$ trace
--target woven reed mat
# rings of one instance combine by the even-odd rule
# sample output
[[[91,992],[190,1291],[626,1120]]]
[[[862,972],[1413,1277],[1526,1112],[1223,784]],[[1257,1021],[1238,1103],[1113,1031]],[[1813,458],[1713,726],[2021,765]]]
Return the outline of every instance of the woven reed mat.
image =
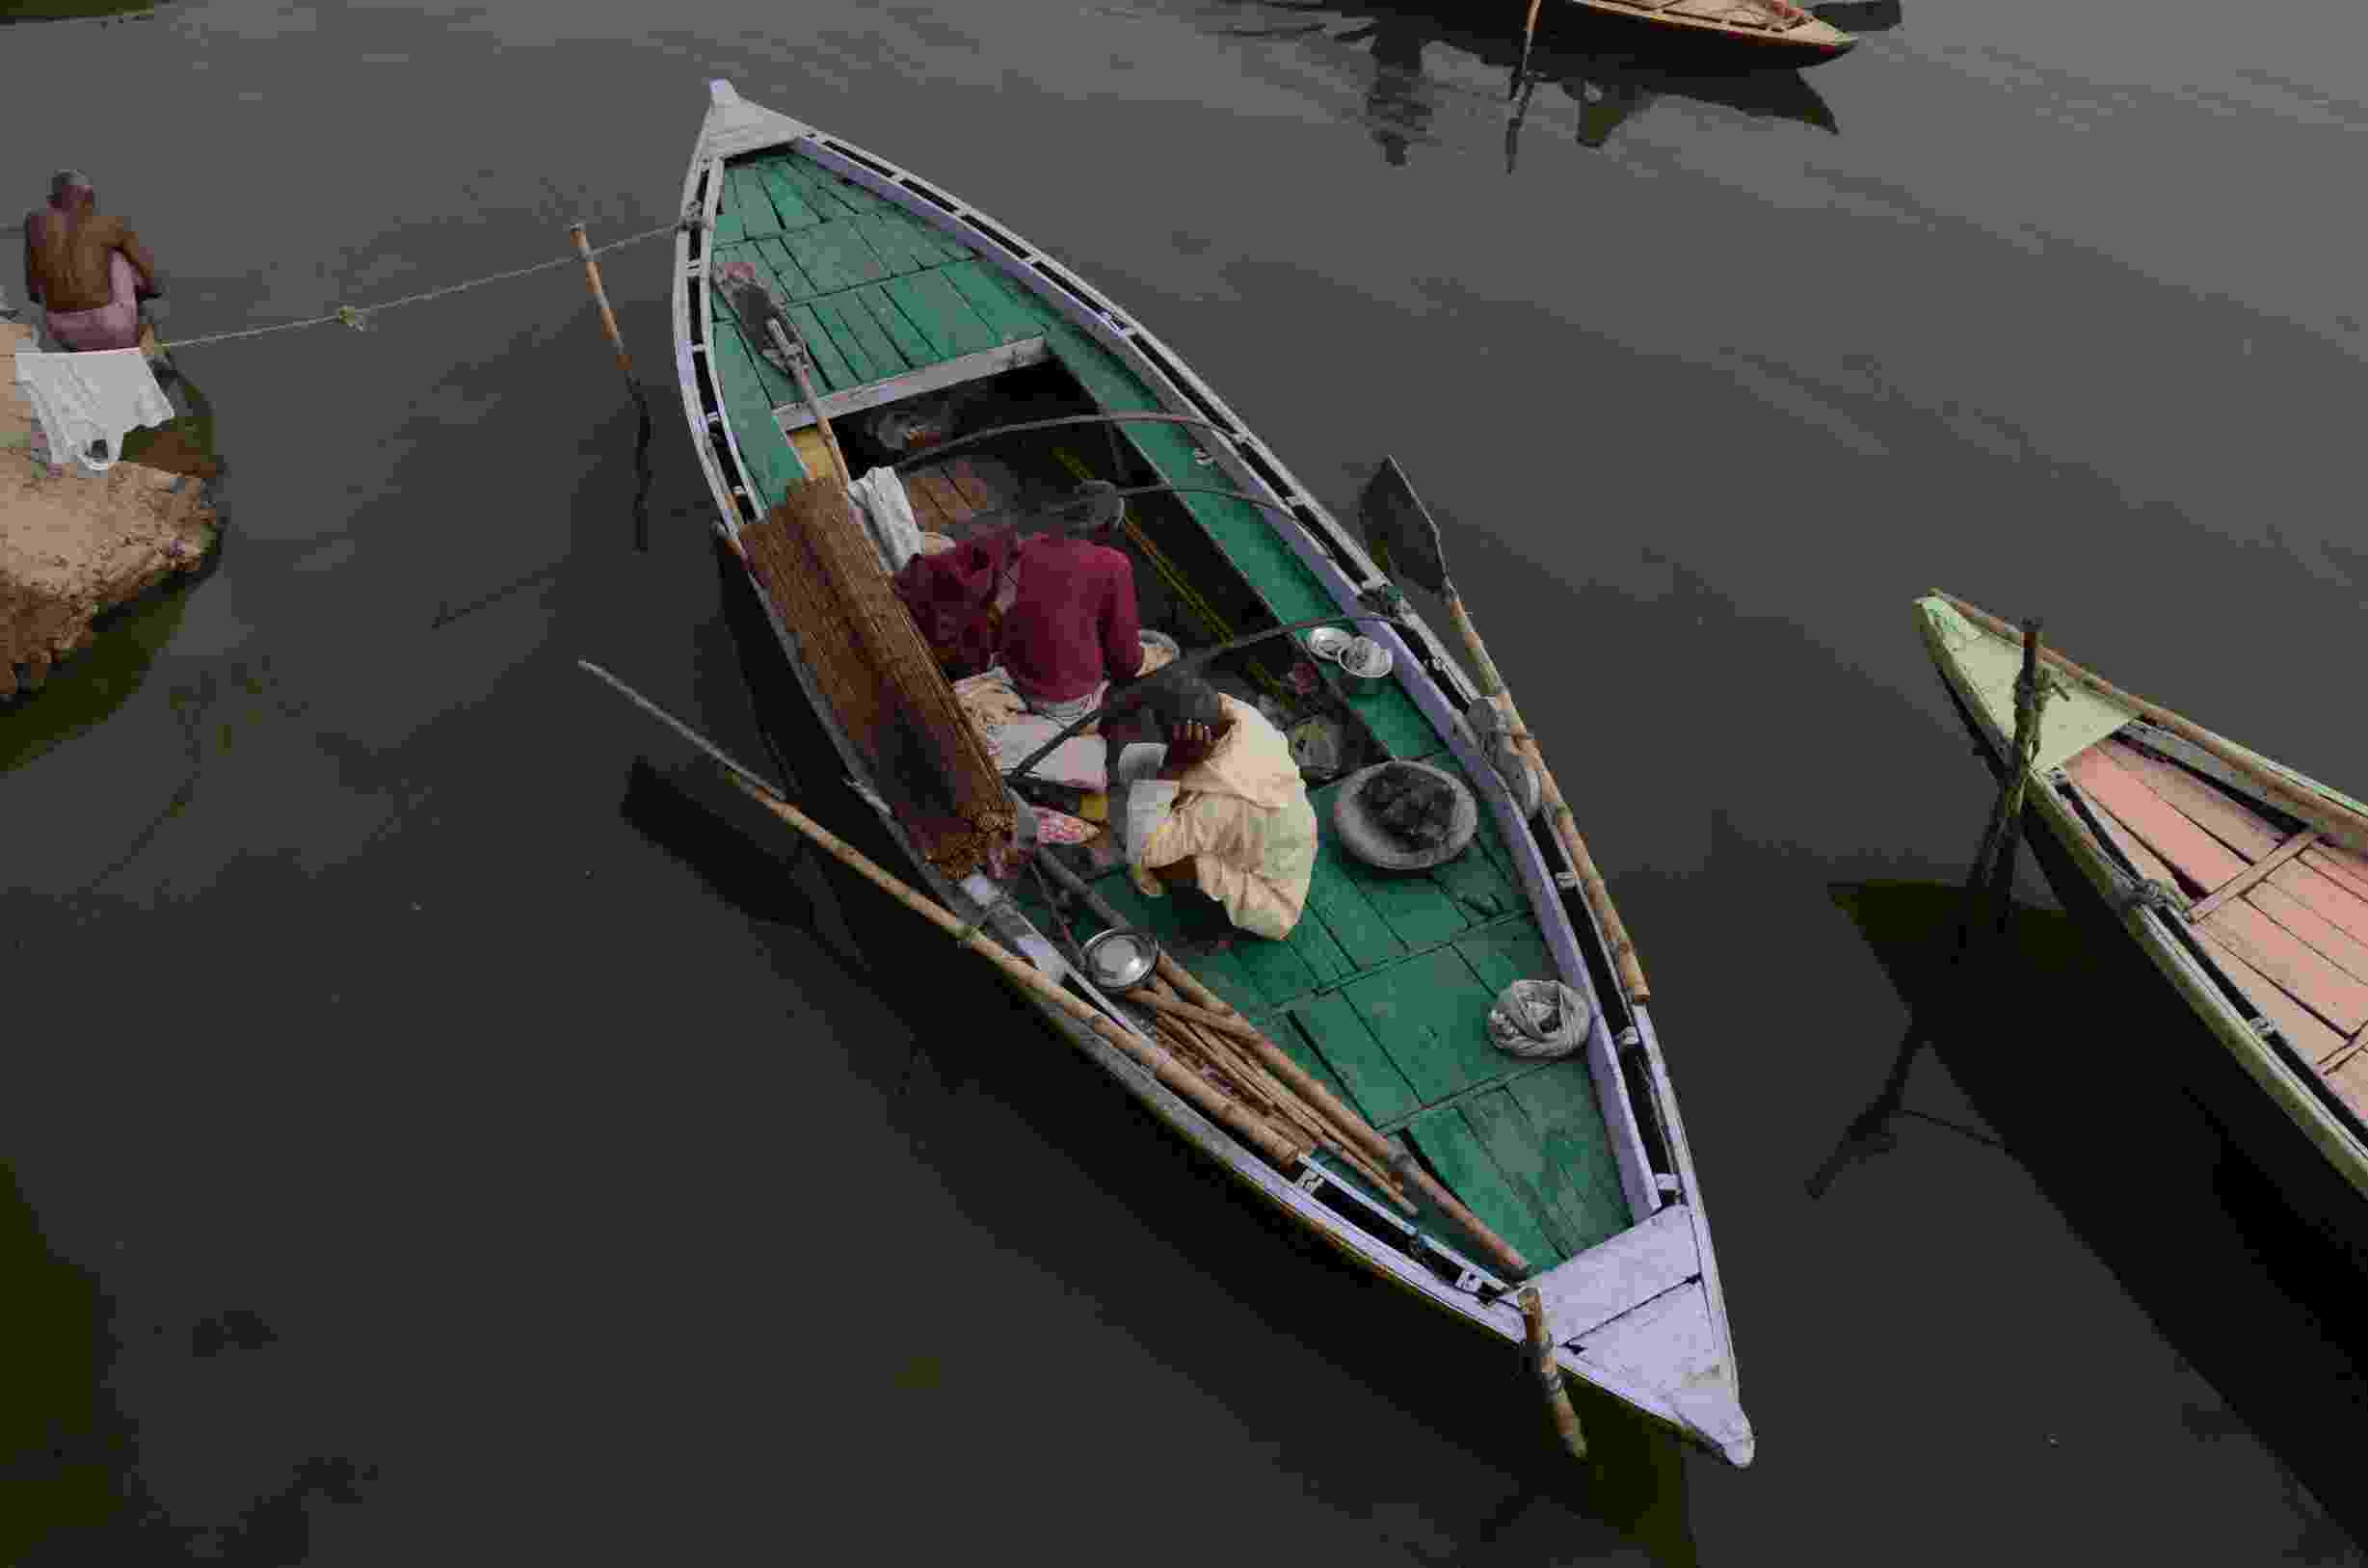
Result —
[[[938,871],[951,878],[965,876],[984,863],[991,846],[1009,839],[1017,821],[992,752],[964,716],[950,683],[892,587],[876,547],[854,515],[843,489],[833,481],[790,485],[781,505],[739,536],[748,560],[837,713],[875,770],[875,780]]]

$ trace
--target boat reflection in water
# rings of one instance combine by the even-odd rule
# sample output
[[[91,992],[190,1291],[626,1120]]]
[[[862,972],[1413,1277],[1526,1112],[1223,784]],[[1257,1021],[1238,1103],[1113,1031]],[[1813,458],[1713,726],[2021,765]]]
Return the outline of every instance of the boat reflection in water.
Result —
[[[1755,119],[1784,120],[1839,134],[1832,108],[1797,68],[1712,69],[1703,52],[1639,40],[1633,26],[1597,23],[1587,13],[1564,16],[1551,34],[1540,35],[1522,77],[1519,16],[1506,26],[1484,29],[1447,21],[1428,12],[1368,3],[1319,7],[1271,0],[1264,4],[1227,8],[1219,20],[1202,13],[1205,30],[1220,36],[1260,40],[1302,66],[1316,66],[1361,93],[1361,118],[1390,166],[1406,166],[1413,148],[1503,136],[1509,173],[1540,86],[1554,87],[1579,109],[1574,139],[1584,147],[1603,149],[1619,128],[1659,98],[1671,97],[1716,106]]]
[[[2002,937],[1982,918],[1964,963],[1976,967],[1974,984],[1953,970],[1966,895],[1948,884],[1890,881],[1837,884],[1826,890],[1833,908],[1854,925],[1914,1021],[1873,1101],[1842,1133],[1833,1154],[1810,1179],[1810,1191],[1895,1180],[1935,1145],[1969,1138],[2020,1167],[2201,1383],[2181,1421],[2198,1441],[2255,1437],[2275,1460],[2305,1533],[2288,1561],[2346,1561],[2345,1533],[2368,1535],[2368,1489],[2357,1485],[2354,1435],[2368,1399],[2368,1328],[2354,1310],[2363,1279],[2350,1260],[2288,1207],[2277,1182],[2225,1136],[2208,1105],[2157,1050],[2099,1049],[2101,1042],[2155,1042],[2181,1025],[2178,1003],[2123,986],[2121,969],[2066,912],[2016,904]],[[1946,1119],[1911,1104],[1910,1069],[1929,1050],[1987,1130]],[[2037,1321],[2049,1318],[2047,1292],[2035,1275],[2030,1304]],[[1982,1209],[1983,1191],[1969,1185],[1952,1221]]]

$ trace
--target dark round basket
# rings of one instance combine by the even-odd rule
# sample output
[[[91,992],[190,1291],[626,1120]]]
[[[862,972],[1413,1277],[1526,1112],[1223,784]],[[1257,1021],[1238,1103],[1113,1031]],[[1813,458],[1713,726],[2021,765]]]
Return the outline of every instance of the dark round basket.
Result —
[[[1340,784],[1332,812],[1343,843],[1357,860],[1380,870],[1412,872],[1447,863],[1462,853],[1477,834],[1479,811],[1475,795],[1462,781],[1439,769],[1423,764],[1392,760],[1358,770]],[[1447,840],[1430,850],[1410,850],[1401,846],[1372,820],[1361,802],[1365,787],[1379,772],[1392,767],[1411,769],[1448,785],[1454,799]]]

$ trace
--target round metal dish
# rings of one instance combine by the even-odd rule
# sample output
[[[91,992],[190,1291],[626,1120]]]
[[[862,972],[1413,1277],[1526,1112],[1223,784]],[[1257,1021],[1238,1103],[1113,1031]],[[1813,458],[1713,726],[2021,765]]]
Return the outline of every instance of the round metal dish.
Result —
[[[1145,983],[1154,971],[1160,950],[1152,934],[1135,928],[1116,927],[1098,934],[1083,945],[1081,952],[1090,980],[1104,991],[1130,992]]]
[[[1360,636],[1352,639],[1343,650],[1339,661],[1344,674],[1344,684],[1351,696],[1368,696],[1390,684],[1394,656],[1387,648],[1369,638]]]
[[[1353,634],[1340,626],[1318,626],[1308,631],[1306,642],[1309,651],[1318,658],[1337,659],[1352,639]]]
[[[1390,760],[1359,770],[1339,785],[1334,804],[1334,820],[1341,841],[1359,862],[1382,871],[1412,872],[1444,864],[1461,855],[1477,836],[1479,804],[1461,779],[1425,764]],[[1386,769],[1409,769],[1449,786],[1453,796],[1448,837],[1443,843],[1423,851],[1400,845],[1367,813],[1362,797],[1368,784]]]

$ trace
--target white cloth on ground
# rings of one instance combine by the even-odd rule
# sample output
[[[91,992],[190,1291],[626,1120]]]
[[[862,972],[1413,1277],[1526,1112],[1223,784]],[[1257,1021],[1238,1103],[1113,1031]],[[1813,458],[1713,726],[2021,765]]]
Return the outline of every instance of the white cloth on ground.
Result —
[[[900,475],[891,466],[876,467],[849,487],[849,495],[882,555],[887,571],[892,575],[922,548],[922,538]]]
[[[17,378],[46,435],[53,464],[69,451],[90,473],[105,472],[117,459],[124,436],[132,429],[167,423],[175,416],[144,352],[137,347],[113,351],[15,355]],[[93,460],[90,450],[94,439],[105,441],[105,457]]]

